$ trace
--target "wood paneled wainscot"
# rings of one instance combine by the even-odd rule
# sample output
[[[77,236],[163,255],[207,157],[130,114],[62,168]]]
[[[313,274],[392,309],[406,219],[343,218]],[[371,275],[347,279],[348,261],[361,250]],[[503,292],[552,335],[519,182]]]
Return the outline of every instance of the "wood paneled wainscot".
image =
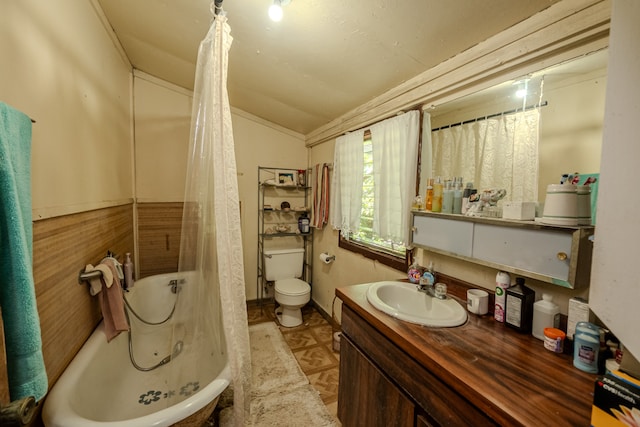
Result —
[[[544,225],[534,221],[522,221],[473,217],[468,216],[415,211],[413,215],[412,240],[413,245],[424,249],[542,281],[569,288],[585,287],[589,285],[593,244],[590,239],[594,232],[594,226],[578,226],[572,227]]]
[[[556,354],[545,349],[541,341],[529,335],[520,334],[493,320],[491,316],[472,316],[465,325],[454,328],[428,328],[398,320],[378,311],[366,301],[367,284],[338,288],[335,293],[343,301],[338,415],[344,427],[363,426],[589,426],[595,376],[573,368],[571,356],[564,354]]]

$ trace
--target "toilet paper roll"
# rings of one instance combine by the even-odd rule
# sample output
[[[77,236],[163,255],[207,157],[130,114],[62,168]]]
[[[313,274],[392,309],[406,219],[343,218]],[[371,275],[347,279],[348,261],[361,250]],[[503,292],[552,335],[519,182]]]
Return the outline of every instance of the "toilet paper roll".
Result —
[[[321,253],[320,256],[321,263],[322,262],[326,264],[329,264],[335,260],[335,256],[330,256],[329,254],[325,253]]]

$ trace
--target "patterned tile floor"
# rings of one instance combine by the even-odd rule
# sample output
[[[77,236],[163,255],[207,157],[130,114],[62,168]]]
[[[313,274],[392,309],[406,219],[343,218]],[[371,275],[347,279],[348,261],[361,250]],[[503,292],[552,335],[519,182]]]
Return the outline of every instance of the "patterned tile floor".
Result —
[[[329,412],[337,418],[337,409],[339,370],[339,353],[333,351],[333,330],[329,322],[312,306],[308,305],[302,309],[303,317],[303,324],[297,327],[289,328],[280,326],[280,330],[302,369],[309,381],[319,393]],[[250,304],[248,308],[248,321],[250,325],[268,321],[276,321],[274,313],[274,303],[266,303],[261,306]]]

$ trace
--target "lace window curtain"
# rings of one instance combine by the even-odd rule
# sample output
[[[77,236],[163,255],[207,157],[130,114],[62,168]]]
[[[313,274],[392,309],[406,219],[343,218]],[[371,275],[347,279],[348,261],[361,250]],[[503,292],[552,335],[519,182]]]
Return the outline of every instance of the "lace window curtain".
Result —
[[[463,176],[466,182],[472,182],[477,189],[502,188],[508,190],[505,200],[518,201],[538,201],[537,186],[538,172],[539,108],[527,111],[488,119],[432,132],[433,160],[433,176],[451,177]]]
[[[363,150],[364,130],[358,130],[337,138],[335,143],[332,182],[330,221],[333,227],[347,233],[355,233],[359,232],[362,207],[363,169],[364,157]]]
[[[370,127],[373,155],[374,191],[374,217],[373,230],[381,239],[405,245],[409,244],[410,214],[412,202],[415,196],[415,180],[417,168],[420,122],[420,111],[411,111],[398,116],[381,122]]]
[[[411,202],[415,196],[415,179],[417,168],[420,116],[419,111],[412,111],[384,121],[370,127],[373,152],[373,165],[375,199],[374,206],[374,231],[381,239],[408,245]],[[359,231],[362,208],[363,162],[364,130],[359,130],[337,138],[334,154],[333,184],[331,222],[334,228],[353,233]]]

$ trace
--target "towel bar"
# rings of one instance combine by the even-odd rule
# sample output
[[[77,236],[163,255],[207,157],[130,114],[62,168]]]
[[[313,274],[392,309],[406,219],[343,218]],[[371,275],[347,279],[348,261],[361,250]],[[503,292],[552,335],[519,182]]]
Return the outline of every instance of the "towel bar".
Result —
[[[102,272],[98,270],[90,271],[92,272],[85,272],[83,268],[79,273],[78,282],[79,284],[83,284],[85,282],[90,280],[91,279],[102,277]]]

